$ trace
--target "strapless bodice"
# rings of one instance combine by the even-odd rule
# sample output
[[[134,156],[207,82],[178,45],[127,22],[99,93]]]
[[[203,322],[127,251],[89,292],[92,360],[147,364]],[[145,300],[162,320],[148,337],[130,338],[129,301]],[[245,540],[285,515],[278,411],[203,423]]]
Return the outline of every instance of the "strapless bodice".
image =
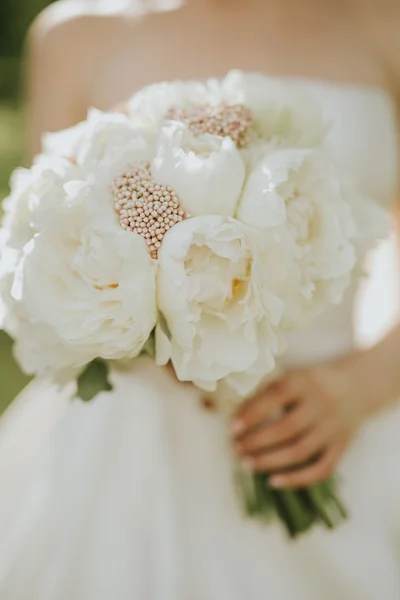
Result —
[[[304,83],[319,99],[326,121],[331,125],[326,140],[326,149],[339,168],[348,173],[356,182],[363,193],[386,205],[393,201],[398,188],[399,176],[399,142],[395,102],[388,93],[378,88],[359,85],[344,84],[340,85],[309,81]]]
[[[331,126],[325,142],[326,149],[332,159],[342,171],[352,178],[362,192],[388,208],[395,198],[398,187],[398,167],[400,159],[395,106],[389,94],[377,88],[347,84],[341,85],[310,81],[300,80],[319,100],[326,119]],[[354,281],[342,304],[329,308],[303,330],[290,335],[286,362],[288,366],[299,366],[334,357],[349,351],[355,344],[353,316],[359,282]]]

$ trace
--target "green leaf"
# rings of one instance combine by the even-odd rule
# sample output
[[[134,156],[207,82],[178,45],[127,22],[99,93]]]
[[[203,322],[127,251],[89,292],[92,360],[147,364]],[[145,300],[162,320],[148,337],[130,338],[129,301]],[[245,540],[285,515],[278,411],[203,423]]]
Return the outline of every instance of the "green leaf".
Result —
[[[149,356],[150,358],[154,358],[155,356],[155,338],[154,333],[151,333],[147,341],[144,345],[141,351],[141,354],[145,354]]]
[[[99,358],[88,364],[77,380],[77,397],[86,402],[90,401],[100,393],[104,391],[111,391],[113,388],[108,379],[109,366],[107,362]]]

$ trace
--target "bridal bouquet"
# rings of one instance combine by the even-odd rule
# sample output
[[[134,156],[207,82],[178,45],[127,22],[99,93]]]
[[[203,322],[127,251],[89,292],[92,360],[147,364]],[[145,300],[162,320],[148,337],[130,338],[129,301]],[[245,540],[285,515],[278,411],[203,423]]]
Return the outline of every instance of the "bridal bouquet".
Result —
[[[362,197],[330,161],[323,144],[329,127],[314,96],[297,85],[279,82],[263,76],[232,72],[222,81],[166,83],[150,86],[130,98],[125,114],[90,111],[86,121],[69,130],[45,136],[42,153],[29,170],[19,168],[13,176],[1,234],[0,293],[2,327],[15,339],[15,355],[25,372],[48,377],[61,384],[76,378],[78,395],[86,400],[111,387],[107,377],[110,361],[133,359],[145,351],[160,365],[171,363],[179,380],[192,382],[201,389],[228,399],[231,412],[268,378],[273,378],[284,350],[286,333],[301,326],[332,303],[339,303],[364,255],[382,233],[383,216],[376,204]],[[344,514],[330,481],[309,490],[271,492],[267,477],[240,472],[239,489],[249,514],[261,518],[275,514],[282,519],[293,536],[320,521],[332,527]]]

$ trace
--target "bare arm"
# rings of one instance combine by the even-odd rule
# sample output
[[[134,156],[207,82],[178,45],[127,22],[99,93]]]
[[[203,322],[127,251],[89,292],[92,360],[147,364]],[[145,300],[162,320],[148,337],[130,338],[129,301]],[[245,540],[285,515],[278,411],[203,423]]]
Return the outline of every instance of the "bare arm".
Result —
[[[384,408],[387,404],[400,397],[400,322],[377,345],[363,355],[360,360],[360,366],[371,391],[371,399],[374,403],[372,408],[379,409]],[[387,10],[383,9],[376,14],[375,24],[370,27],[376,34],[377,45],[381,50],[382,61],[385,66],[389,85],[397,101],[399,118],[400,116],[400,7],[397,3],[388,3]],[[396,229],[399,251],[400,249],[400,190],[398,190],[398,201],[393,211],[394,218],[396,222]],[[365,375],[371,371],[371,378]],[[400,163],[399,165],[399,180],[400,178]]]
[[[397,101],[399,117],[400,115],[400,7],[397,2],[390,2],[386,0],[385,5],[379,9],[378,2],[374,10],[371,9],[371,31],[375,36],[376,42],[381,54],[383,65],[385,66],[389,85]],[[375,392],[377,408],[383,407],[394,398],[400,398],[400,322],[386,337],[365,355],[365,373],[371,368],[378,386]],[[400,248],[400,196],[393,212],[395,218],[399,250]],[[376,386],[372,386],[373,391]]]
[[[28,37],[27,52],[28,136],[28,150],[30,158],[39,151],[41,137],[44,132],[62,129],[74,124],[85,116],[84,89],[78,75],[82,73],[82,68],[76,69],[76,65],[82,61],[81,50],[79,40],[79,17],[63,10],[67,3],[62,2],[52,6],[41,14],[32,27]]]

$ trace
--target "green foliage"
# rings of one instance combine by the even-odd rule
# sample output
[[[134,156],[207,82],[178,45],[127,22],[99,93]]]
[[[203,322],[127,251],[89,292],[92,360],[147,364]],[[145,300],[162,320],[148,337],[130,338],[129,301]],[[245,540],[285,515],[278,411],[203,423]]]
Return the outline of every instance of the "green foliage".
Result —
[[[14,105],[10,103],[0,103],[0,203],[8,194],[8,187],[10,172],[23,163],[24,145],[23,135],[24,129],[24,118],[23,111],[18,105]]]
[[[85,369],[79,377],[77,381],[77,397],[86,402],[90,401],[102,392],[107,392],[113,390],[112,386],[108,380],[109,367],[107,362],[99,358],[98,358],[87,365]]]
[[[30,24],[39,12],[52,2],[49,0],[1,0],[0,7],[0,56],[5,57],[12,58],[20,56],[22,51],[25,37]]]
[[[151,333],[149,337],[142,350],[141,354],[144,354],[150,357],[150,358],[154,358],[155,356],[155,337],[154,333]]]
[[[23,148],[23,114],[20,108],[9,104],[0,104],[0,201],[8,194],[8,183],[10,172],[22,162]],[[0,414],[29,381],[21,372],[12,356],[12,343],[9,337],[5,333],[0,331]]]
[[[26,35],[30,25],[39,12],[52,2],[52,0],[0,0],[0,99],[15,98],[18,96],[20,89],[20,81],[21,61]]]
[[[0,99],[14,99],[20,97],[21,87],[21,58],[4,58],[0,57]]]
[[[10,403],[29,382],[30,379],[26,376],[22,374],[12,355],[12,341],[4,332],[0,331],[0,415]]]

